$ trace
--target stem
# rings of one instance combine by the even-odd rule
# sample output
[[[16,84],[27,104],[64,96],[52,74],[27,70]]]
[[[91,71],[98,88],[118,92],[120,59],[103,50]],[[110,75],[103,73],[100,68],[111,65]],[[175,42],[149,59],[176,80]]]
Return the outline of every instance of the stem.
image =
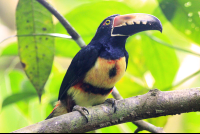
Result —
[[[70,24],[60,13],[45,0],[37,0],[37,1],[49,10],[59,21],[65,28],[70,35],[78,44],[81,48],[84,46],[86,46],[82,38],[81,37]]]
[[[180,81],[172,86],[169,87],[164,89],[164,90],[168,90],[172,88],[176,87],[184,83],[184,82],[197,75],[200,74],[200,70],[197,71],[189,76]]]
[[[146,35],[155,41],[161,44],[170,48],[174,49],[188,53],[195,55],[200,57],[200,54],[187,50],[177,47],[171,45],[153,36],[149,34],[146,34]]]

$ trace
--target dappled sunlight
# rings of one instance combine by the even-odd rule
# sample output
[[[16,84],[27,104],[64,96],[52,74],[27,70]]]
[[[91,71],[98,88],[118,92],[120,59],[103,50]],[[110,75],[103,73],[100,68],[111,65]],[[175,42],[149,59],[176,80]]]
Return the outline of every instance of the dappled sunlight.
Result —
[[[147,71],[144,75],[144,77],[149,88],[152,89],[155,82],[155,80],[152,75],[150,71]]]

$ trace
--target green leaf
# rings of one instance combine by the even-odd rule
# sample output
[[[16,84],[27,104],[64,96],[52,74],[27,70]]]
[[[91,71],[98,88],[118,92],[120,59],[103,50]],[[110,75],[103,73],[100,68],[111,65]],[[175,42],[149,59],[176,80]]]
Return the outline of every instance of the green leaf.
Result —
[[[144,31],[143,33],[137,34],[136,37],[130,37],[126,45],[126,48],[129,54],[129,61],[128,65],[127,72],[134,76],[140,78],[142,81],[144,78],[144,76],[146,72],[150,71],[150,72],[153,77],[155,81],[154,88],[163,89],[169,86],[171,86],[179,67],[179,62],[174,49],[164,46],[161,44],[151,39]],[[160,38],[161,35],[158,31],[156,37]],[[156,31],[152,32],[156,34]]]
[[[19,101],[23,101],[21,100],[25,101],[26,100],[34,97],[38,95],[37,94],[36,92],[30,92],[32,91],[28,92],[22,92],[13,94],[9,96],[4,99],[2,104],[2,108],[4,108],[4,107],[17,102]]]
[[[16,56],[18,53],[17,42],[13,42],[1,48],[1,52],[0,56]]]
[[[20,70],[13,70],[8,73],[8,74],[10,81],[9,82],[11,87],[12,93],[17,93],[21,91],[21,85],[22,81],[26,78],[24,73]]]
[[[53,98],[57,98],[58,96],[59,91],[61,84],[66,72],[66,70],[65,70],[61,67],[60,66],[58,63],[54,62],[53,65],[51,74],[50,78],[52,79],[49,79],[47,84],[46,85],[45,89],[49,89],[44,93],[50,93],[52,97]]]
[[[171,49],[168,47],[162,45],[149,38],[147,35],[146,37],[142,37],[142,40],[146,41],[142,44],[143,55],[144,54],[146,60],[145,63],[146,66],[150,71],[155,80],[154,88],[163,89],[171,85],[172,85],[174,79],[179,68],[179,62],[175,52],[175,50]],[[148,58],[150,57],[151,59]]]
[[[200,44],[199,36],[200,26],[200,11],[199,9],[200,5],[199,0],[166,0],[158,0],[159,2],[160,7],[162,10],[167,19],[173,24],[173,26],[181,32],[188,38],[194,42],[195,42],[198,44]]]
[[[84,4],[71,11],[71,12],[65,15],[65,17],[72,25],[77,31],[81,36],[84,35],[90,36],[92,38],[96,32],[97,29],[101,22],[106,18],[111,15],[116,14],[127,14],[134,13],[134,9],[125,4],[121,2],[109,1],[102,1],[100,2],[96,2]],[[98,9],[100,8],[98,7],[103,7],[103,11]],[[74,16],[76,16],[78,15],[80,16],[75,19]],[[88,42],[87,42],[85,43],[90,43]],[[92,39],[88,40],[89,41]],[[58,28],[57,26],[56,28]]]
[[[113,125],[115,126],[111,126],[103,128],[100,129],[100,132],[97,131],[97,133],[121,133],[124,131],[121,131],[118,125]]]
[[[158,127],[164,127],[166,124],[169,116],[159,116],[161,117],[153,118],[146,119],[146,121]]]
[[[47,80],[50,73],[54,56],[54,39],[53,37],[45,36],[28,36],[24,37],[18,37],[18,47],[20,59],[23,67],[28,77],[34,86],[40,98],[43,91],[43,88]],[[40,33],[38,34],[49,33],[53,33],[53,25],[51,13],[46,10],[48,9],[46,9],[35,0],[19,0],[19,2],[17,6],[16,16],[17,30],[17,34],[19,35],[34,34]]]
[[[129,75],[131,74],[125,73],[125,77],[124,75],[123,78],[119,81],[118,81],[116,85],[115,85],[119,92],[122,97],[123,95],[123,98],[126,98],[134,96],[148,92],[148,90],[145,90],[145,86],[143,85],[138,84],[137,80],[133,78],[135,77],[131,76]],[[131,68],[127,67],[130,69],[134,69],[130,67]]]
[[[7,107],[3,110],[2,111],[0,115],[0,133],[8,133],[16,130],[27,126],[31,124],[30,123],[28,119],[21,113],[20,112],[15,106],[10,106],[8,107]]]
[[[65,13],[69,12],[73,9],[80,5],[87,3],[97,2],[98,1],[103,1],[101,0],[56,0],[57,1],[54,1],[55,6],[56,4],[56,8],[59,7],[59,12],[61,13]]]
[[[55,41],[56,45],[55,43],[55,55],[57,56],[66,57],[73,58],[76,54],[81,48],[75,43],[76,42],[72,40],[68,40],[60,38],[56,38]]]
[[[181,120],[184,120],[184,124],[183,122],[182,127],[183,132],[190,133],[196,133],[200,132],[199,122],[200,116],[200,112],[189,112],[191,113],[183,114],[182,113],[183,119]]]

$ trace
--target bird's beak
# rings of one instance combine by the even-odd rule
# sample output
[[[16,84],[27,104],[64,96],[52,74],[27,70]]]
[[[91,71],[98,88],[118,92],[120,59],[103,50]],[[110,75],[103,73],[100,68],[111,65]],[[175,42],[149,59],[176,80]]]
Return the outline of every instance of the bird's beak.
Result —
[[[159,19],[152,15],[140,13],[133,13],[135,14],[120,15],[115,17],[113,23],[111,34],[111,36],[129,36],[142,31],[151,30],[160,30],[158,31],[162,32],[162,25]]]

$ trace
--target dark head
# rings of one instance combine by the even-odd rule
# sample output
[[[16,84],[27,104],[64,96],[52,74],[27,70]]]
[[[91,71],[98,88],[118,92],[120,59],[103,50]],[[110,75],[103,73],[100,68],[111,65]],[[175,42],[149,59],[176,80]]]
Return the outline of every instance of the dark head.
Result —
[[[160,30],[158,31],[162,32],[162,26],[160,21],[154,16],[148,14],[138,13],[133,13],[135,14],[120,15],[118,14],[107,17],[100,25],[97,30],[95,37],[94,36],[93,40],[99,40],[105,41],[107,42],[110,38],[114,38],[119,37],[125,39],[130,36],[134,34],[142,31],[151,30]]]

